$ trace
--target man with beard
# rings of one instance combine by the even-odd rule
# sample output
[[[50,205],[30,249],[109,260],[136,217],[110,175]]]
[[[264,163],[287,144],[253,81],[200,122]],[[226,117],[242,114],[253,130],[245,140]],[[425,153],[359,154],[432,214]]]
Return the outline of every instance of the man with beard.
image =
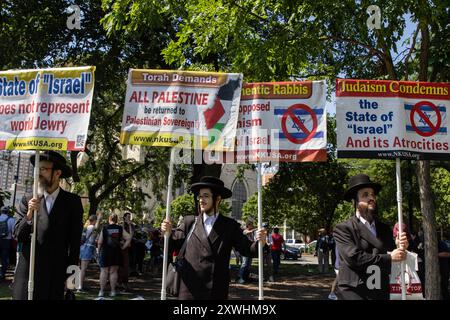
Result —
[[[333,231],[339,254],[339,262],[338,287],[336,293],[339,300],[389,300],[389,276],[391,269],[391,261],[402,261],[406,259],[406,251],[408,244],[406,233],[402,232],[396,241],[398,248],[396,249],[392,236],[392,232],[389,226],[379,221],[376,200],[376,196],[382,188],[380,184],[372,182],[366,174],[359,174],[350,178],[349,187],[344,196],[345,200],[354,202],[355,215],[346,221],[337,225]]]
[[[181,280],[178,299],[183,300],[210,300],[227,299],[230,279],[229,267],[231,251],[233,247],[244,256],[251,257],[257,255],[258,241],[265,245],[266,231],[263,227],[255,232],[255,241],[251,241],[243,233],[238,222],[218,212],[221,200],[231,197],[232,192],[224,186],[224,181],[214,177],[202,177],[198,183],[192,184],[191,189],[199,201],[200,214],[196,217],[192,216],[186,216],[178,228],[172,234],[172,226],[169,220],[164,220],[161,226],[161,231],[171,233],[170,243],[173,248],[179,251],[178,258],[183,262],[179,269]]]
[[[53,151],[46,151],[40,156],[39,169],[39,190],[37,198],[26,194],[22,199],[16,219],[14,234],[18,241],[22,243],[22,249],[14,278],[13,299],[18,300],[26,300],[28,296],[28,288],[30,257],[31,239],[33,228],[35,210],[37,210],[37,227],[35,252],[33,300],[64,300],[65,281],[67,277],[66,270],[69,265],[78,265],[80,243],[83,225],[82,221],[83,211],[81,200],[79,196],[65,191],[60,188],[60,179],[70,177],[72,173],[63,156]],[[31,156],[30,161],[34,165],[35,157]]]

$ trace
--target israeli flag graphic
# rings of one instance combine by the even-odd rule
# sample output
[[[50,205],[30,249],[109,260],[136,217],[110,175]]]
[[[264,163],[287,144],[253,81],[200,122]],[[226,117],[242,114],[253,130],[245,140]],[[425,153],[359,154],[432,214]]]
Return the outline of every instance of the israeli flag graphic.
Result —
[[[309,132],[303,131],[295,122],[290,125],[290,134],[293,138],[300,139],[304,139],[308,136]],[[309,127],[311,122],[312,125],[311,115],[307,111],[301,110],[295,110],[293,113],[299,120],[302,124],[308,123]],[[317,122],[320,123],[321,119],[320,119],[324,114],[324,108],[314,107],[313,106],[312,111],[317,117]],[[283,108],[275,108],[273,112],[274,116],[282,117],[287,110]],[[311,139],[322,139],[324,136],[324,131],[317,131]],[[279,139],[287,139],[286,135],[282,131],[278,135]],[[310,130],[313,128],[306,128]]]

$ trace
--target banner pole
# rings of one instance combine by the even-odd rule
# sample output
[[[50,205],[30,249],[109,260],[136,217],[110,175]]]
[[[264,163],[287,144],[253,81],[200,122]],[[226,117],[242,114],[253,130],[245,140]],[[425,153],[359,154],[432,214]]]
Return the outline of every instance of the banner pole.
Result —
[[[38,210],[35,210],[33,214],[33,230],[31,239],[30,258],[29,272],[28,291],[28,300],[33,300],[34,285],[35,253],[35,249],[37,226],[37,220]],[[34,174],[33,198],[39,197],[38,193],[39,183],[39,175],[40,167],[39,169],[40,155],[40,151],[36,149],[35,153]]]
[[[262,166],[261,162],[258,162],[257,167],[257,177],[258,199],[258,229],[262,229],[262,184],[261,180],[262,170]],[[263,291],[263,246],[261,241],[258,241],[258,263],[259,295],[259,300],[264,300]]]
[[[175,155],[176,150],[174,146],[171,150],[169,169],[168,185],[167,190],[166,213],[165,219],[170,221],[170,210],[171,200],[173,181],[173,171]],[[163,260],[162,281],[161,296],[161,300],[166,300],[166,286],[167,278],[166,280],[167,272],[168,261],[169,237],[171,236],[167,231],[164,235],[164,249]]]
[[[398,236],[400,235],[403,229],[402,227],[403,223],[402,210],[402,201],[401,178],[401,165],[400,167],[401,162],[400,158],[396,158],[396,174],[397,194],[398,216]],[[405,272],[405,261],[401,261],[401,273],[400,277],[401,281],[402,296],[402,300],[406,300],[406,295]]]

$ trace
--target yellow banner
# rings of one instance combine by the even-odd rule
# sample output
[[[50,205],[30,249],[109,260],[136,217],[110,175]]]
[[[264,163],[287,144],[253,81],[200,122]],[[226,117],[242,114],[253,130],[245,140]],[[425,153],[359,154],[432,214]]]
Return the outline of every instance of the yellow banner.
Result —
[[[121,131],[120,144],[132,144],[148,146],[173,147],[176,146],[182,148],[192,148],[195,146],[196,149],[205,149],[209,144],[215,140],[213,137],[199,137],[191,135],[183,135],[172,133],[162,133],[154,132],[156,133],[138,131],[136,132],[131,132]]]

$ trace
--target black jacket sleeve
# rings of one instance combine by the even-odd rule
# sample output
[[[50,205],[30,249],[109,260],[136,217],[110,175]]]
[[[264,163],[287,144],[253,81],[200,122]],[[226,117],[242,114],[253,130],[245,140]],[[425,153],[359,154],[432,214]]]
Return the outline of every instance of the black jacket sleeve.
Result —
[[[244,235],[239,225],[236,221],[231,221],[232,242],[232,246],[242,255],[248,257],[256,257],[258,254],[258,241],[250,241],[246,235]]]
[[[173,230],[171,237],[169,237],[169,251],[171,252],[180,250],[192,226],[195,221],[195,216],[191,215],[184,217],[181,223],[177,228]]]
[[[391,264],[391,256],[388,254],[378,254],[366,253],[363,249],[359,247],[349,224],[343,223],[336,226],[334,230],[334,236],[338,247],[339,253],[342,258],[349,267],[356,270],[361,270],[365,271],[370,265],[376,265],[390,270]]]
[[[24,195],[19,206],[19,211],[15,215],[15,224],[13,232],[14,238],[19,242],[27,242],[31,241],[30,236],[33,230],[33,225],[28,223],[27,218],[28,206],[28,202],[31,198],[31,196]]]

